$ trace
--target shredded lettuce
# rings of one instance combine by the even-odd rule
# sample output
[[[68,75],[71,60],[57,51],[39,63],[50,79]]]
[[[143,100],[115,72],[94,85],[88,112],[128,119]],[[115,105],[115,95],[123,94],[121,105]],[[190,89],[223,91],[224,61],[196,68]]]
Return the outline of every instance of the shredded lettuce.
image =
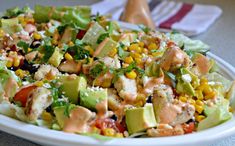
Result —
[[[47,22],[51,19],[57,20],[60,21],[65,24],[68,24],[78,29],[86,29],[88,26],[89,21],[90,23],[90,19],[91,11],[89,7],[84,6],[58,7],[47,6],[35,5],[35,9],[34,18],[38,23]]]

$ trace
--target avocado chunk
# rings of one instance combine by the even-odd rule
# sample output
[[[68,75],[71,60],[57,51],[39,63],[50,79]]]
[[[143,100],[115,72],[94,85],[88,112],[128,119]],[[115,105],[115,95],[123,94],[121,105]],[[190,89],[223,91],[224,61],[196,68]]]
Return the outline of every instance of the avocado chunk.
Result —
[[[60,90],[65,93],[63,94],[68,97],[70,102],[76,104],[78,103],[79,99],[79,94],[80,90],[85,89],[87,85],[87,81],[86,80],[83,76],[69,75],[63,75],[62,77],[61,75],[59,79],[62,84]]]
[[[60,63],[63,58],[63,54],[60,52],[59,48],[56,47],[52,55],[49,59],[48,62],[52,65],[56,67],[57,67],[61,64]]]
[[[178,81],[176,85],[176,89],[177,93],[185,93],[189,95],[195,96],[195,91],[192,85],[197,86],[199,85],[199,81],[198,77],[191,72],[185,68],[181,68],[180,71],[180,77],[178,77]]]
[[[20,80],[15,74],[13,71],[11,71],[4,67],[1,67],[0,70],[0,79],[1,77],[0,84],[0,102],[4,99],[6,99],[3,97],[9,98],[14,97],[15,93],[16,93],[19,86],[18,87],[18,82],[20,82]]]
[[[157,122],[156,122],[153,109],[153,105],[151,104],[147,104],[143,107],[135,108],[131,109],[127,109],[126,112],[126,121],[128,132],[131,134],[139,132],[144,131],[149,128],[155,127],[157,126]]]
[[[206,118],[200,122],[199,123],[197,129],[199,131],[210,128],[225,122],[230,119],[232,118],[232,113],[228,111],[229,105],[229,104],[228,100],[223,100],[222,102],[217,105],[216,105],[213,107],[205,107],[204,113],[207,115],[207,118]]]
[[[128,45],[130,45],[131,42],[135,42],[138,36],[137,33],[126,33],[124,34],[120,37],[119,42],[123,43],[125,46]]]
[[[80,106],[76,106],[71,104],[72,105],[65,106],[61,106],[53,108],[56,119],[61,129],[63,129],[63,131],[73,133],[87,133],[89,128],[88,127],[88,122],[92,117],[92,112],[89,110],[85,108]],[[66,113],[68,114],[65,114]]]
[[[83,37],[82,40],[84,43],[90,44],[93,49],[96,49],[98,45],[97,42],[97,41],[100,36],[101,35],[105,33],[106,32],[104,28],[97,23],[95,21],[95,24],[94,22]]]
[[[76,39],[77,31],[74,29],[70,27],[66,27],[66,28],[62,36],[61,41],[63,43],[68,43],[70,41],[74,41]]]
[[[18,18],[12,18],[10,19],[1,19],[1,27],[4,31],[5,32],[10,34],[10,35],[14,33],[19,32],[23,30],[22,26],[19,24]]]
[[[105,113],[107,111],[108,107],[108,94],[107,89],[105,89],[97,87],[91,87],[93,88],[82,89],[80,92],[80,105],[86,107],[91,110],[96,111],[99,113]]]
[[[109,53],[111,53],[117,46],[117,42],[116,42],[109,38],[106,38],[106,39],[102,41],[96,49],[93,55],[93,57],[102,58],[109,55]]]

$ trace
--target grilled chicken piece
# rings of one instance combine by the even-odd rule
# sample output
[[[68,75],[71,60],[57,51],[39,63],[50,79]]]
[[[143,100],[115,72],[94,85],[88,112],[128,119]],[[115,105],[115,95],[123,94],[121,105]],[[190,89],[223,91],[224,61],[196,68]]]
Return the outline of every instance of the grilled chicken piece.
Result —
[[[166,51],[160,61],[160,66],[163,70],[168,71],[170,70],[171,71],[176,69],[180,67],[187,67],[189,66],[191,61],[190,60],[189,56],[186,53],[176,46],[173,46],[166,50]]]
[[[82,67],[82,63],[80,62],[76,62],[73,60],[71,61],[65,61],[59,65],[58,69],[63,72],[69,73],[73,73],[77,74],[81,71]]]
[[[47,89],[43,87],[37,87],[31,92],[27,100],[25,113],[29,120],[30,121],[35,121],[39,118],[43,111],[45,109],[52,104],[53,99],[52,99],[50,90]]]
[[[125,101],[130,102],[135,100],[137,96],[137,89],[136,80],[126,78],[124,75],[123,75],[118,78],[118,79],[114,84],[114,86],[117,90],[120,97],[124,99]]]
[[[161,137],[168,136],[183,135],[184,133],[184,131],[181,125],[178,125],[173,127],[167,124],[159,124],[157,127],[157,129],[151,128],[153,129],[148,129],[147,131],[147,135],[151,137]]]
[[[114,111],[118,110],[121,106],[121,98],[117,95],[117,91],[115,89],[109,88],[108,91],[108,108],[112,110],[113,111]]]
[[[174,95],[171,87],[167,85],[160,85],[159,87],[155,88],[152,101],[153,102],[154,110],[156,117],[156,119],[159,123],[164,124],[169,124],[173,126],[184,123],[191,119],[192,119],[193,116],[195,112],[195,110],[194,106],[193,106],[188,103],[183,103],[179,101],[176,102],[174,99]]]
[[[54,76],[58,74],[59,74],[59,73],[58,69],[50,65],[41,65],[37,72],[35,72],[34,79],[37,80],[41,80],[45,78],[47,78],[47,76]]]

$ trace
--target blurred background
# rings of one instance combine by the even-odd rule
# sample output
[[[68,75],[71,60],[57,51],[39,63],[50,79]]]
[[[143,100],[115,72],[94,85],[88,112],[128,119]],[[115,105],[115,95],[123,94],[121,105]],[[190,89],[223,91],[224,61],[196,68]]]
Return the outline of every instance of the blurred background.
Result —
[[[222,10],[222,12],[214,22],[213,20],[213,24],[208,27],[204,32],[190,37],[195,39],[199,39],[211,46],[211,52],[222,58],[226,61],[230,63],[231,65],[235,66],[235,60],[234,56],[235,52],[235,40],[234,42],[235,34],[235,0],[174,0],[174,2],[184,2],[192,4],[202,4],[207,6],[210,5],[216,6]],[[60,6],[65,5],[91,5],[95,3],[100,2],[99,0],[0,0],[0,12],[4,11],[8,8],[17,6],[22,7],[27,5],[33,8],[35,4],[48,5]],[[39,146],[32,143],[16,137],[12,136],[0,131],[0,146]],[[225,139],[221,142],[217,142],[211,146],[235,146],[235,136]],[[153,2],[157,2],[157,0],[152,0]],[[203,12],[200,16],[203,17]]]

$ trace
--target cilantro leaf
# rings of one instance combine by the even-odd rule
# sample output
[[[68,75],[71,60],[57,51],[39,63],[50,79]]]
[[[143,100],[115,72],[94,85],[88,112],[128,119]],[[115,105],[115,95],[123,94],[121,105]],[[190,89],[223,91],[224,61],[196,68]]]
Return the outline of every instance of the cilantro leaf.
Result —
[[[123,44],[121,42],[118,48],[118,56],[122,59],[123,59],[129,55],[129,52],[123,50],[123,48],[126,46]]]
[[[149,33],[152,29],[142,24],[138,25],[138,26],[141,30],[147,34],[148,33]]]
[[[75,108],[75,105],[69,104],[69,103],[65,105],[64,115],[68,117],[70,117],[70,114],[71,110]]]
[[[48,62],[49,58],[51,57],[54,52],[55,48],[52,46],[45,45],[44,48],[45,49],[43,58],[42,59],[43,62]]]
[[[95,66],[91,68],[89,72],[91,76],[95,78],[101,74],[107,72],[108,70],[108,69],[103,62],[99,62],[99,63],[95,65]]]
[[[105,38],[109,37],[109,33],[104,33],[100,35],[97,40],[97,44],[100,44],[104,39],[105,41]]]
[[[27,44],[27,43],[23,41],[19,41],[17,44],[17,46],[23,48],[25,54],[29,53],[28,52],[29,44]]]

